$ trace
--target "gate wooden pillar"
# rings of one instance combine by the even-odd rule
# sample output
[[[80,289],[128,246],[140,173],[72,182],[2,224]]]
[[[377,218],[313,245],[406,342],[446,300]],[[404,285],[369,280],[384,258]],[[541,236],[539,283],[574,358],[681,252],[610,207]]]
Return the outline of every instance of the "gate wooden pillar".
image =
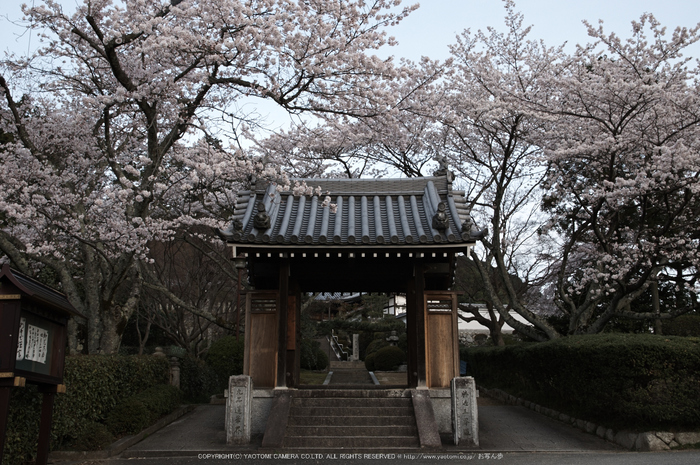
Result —
[[[278,311],[279,315],[277,333],[278,337],[277,354],[278,359],[276,377],[276,388],[282,388],[287,386],[287,349],[288,329],[289,309],[289,283],[290,267],[288,258],[285,258],[280,261],[279,268],[279,280]],[[292,317],[294,313],[292,310]]]
[[[427,381],[425,325],[424,299],[425,287],[425,268],[422,260],[418,260],[414,267],[414,278],[408,283],[407,290],[406,308],[407,316],[408,354],[407,353],[408,361],[407,365],[408,373],[408,386],[411,388],[427,388]]]

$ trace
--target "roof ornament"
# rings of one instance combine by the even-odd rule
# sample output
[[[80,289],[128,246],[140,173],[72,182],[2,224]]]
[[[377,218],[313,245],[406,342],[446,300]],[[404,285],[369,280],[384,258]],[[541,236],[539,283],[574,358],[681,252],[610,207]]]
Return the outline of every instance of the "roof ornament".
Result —
[[[265,209],[264,203],[260,200],[257,205],[258,211],[254,218],[254,228],[260,231],[264,231],[270,228],[270,218]]]
[[[449,170],[449,166],[448,166],[446,157],[442,155],[438,155],[434,158],[438,163],[439,166],[438,170],[433,173],[433,176],[446,176],[449,183],[453,183],[455,176],[453,172]]]
[[[444,202],[439,202],[437,207],[437,211],[433,217],[432,224],[433,228],[439,231],[444,231],[448,229],[449,223],[448,217],[446,211],[446,206]]]
[[[237,218],[233,220],[232,225],[232,230],[235,232],[242,232],[244,227],[243,222],[241,218]]]
[[[463,222],[462,227],[463,235],[468,232],[469,238],[479,240],[486,236],[488,232],[488,228],[479,229],[471,216],[469,216],[469,219]]]

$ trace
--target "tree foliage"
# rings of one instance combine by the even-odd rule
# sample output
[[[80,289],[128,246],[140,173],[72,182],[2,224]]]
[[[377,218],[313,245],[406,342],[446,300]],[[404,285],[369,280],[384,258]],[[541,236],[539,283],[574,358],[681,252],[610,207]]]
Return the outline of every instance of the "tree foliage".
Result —
[[[398,9],[392,0],[361,1],[229,0],[213,2],[185,1],[87,0],[70,15],[55,0],[46,0],[43,4],[23,10],[32,27],[43,31],[44,46],[32,58],[10,57],[0,64],[0,126],[4,142],[0,151],[0,249],[13,266],[30,275],[45,267],[53,270],[73,305],[87,317],[89,352],[116,352],[122,331],[143,293],[141,282],[155,276],[148,269],[150,243],[166,240],[194,224],[221,227],[230,216],[238,189],[261,177],[287,180],[278,170],[279,161],[252,157],[242,150],[246,129],[260,122],[239,109],[247,99],[265,99],[291,113],[313,112],[365,117],[382,113],[392,96],[385,85],[400,72],[391,60],[379,60],[372,51],[391,41],[382,29],[401,20],[413,7]]]

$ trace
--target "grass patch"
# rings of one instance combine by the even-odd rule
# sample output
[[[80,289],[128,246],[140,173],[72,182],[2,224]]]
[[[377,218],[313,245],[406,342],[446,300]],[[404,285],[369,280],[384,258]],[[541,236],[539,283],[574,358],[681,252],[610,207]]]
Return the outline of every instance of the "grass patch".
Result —
[[[325,380],[327,376],[327,371],[316,371],[301,369],[300,372],[300,384],[307,385],[322,385]]]

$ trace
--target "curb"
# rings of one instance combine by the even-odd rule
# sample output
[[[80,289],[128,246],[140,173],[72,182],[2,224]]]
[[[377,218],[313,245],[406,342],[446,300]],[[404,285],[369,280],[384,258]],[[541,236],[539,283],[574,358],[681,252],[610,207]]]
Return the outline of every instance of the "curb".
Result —
[[[689,445],[700,443],[700,432],[647,432],[637,433],[625,430],[617,431],[584,420],[578,419],[557,411],[511,395],[499,389],[489,389],[479,386],[479,391],[490,397],[511,405],[523,406],[553,419],[573,426],[587,433],[595,435],[610,442],[614,443],[628,450],[644,452],[668,450],[683,445]]]
[[[197,405],[191,404],[181,407],[170,414],[160,419],[154,424],[135,435],[126,436],[111,444],[107,449],[98,451],[54,451],[50,452],[48,457],[50,461],[66,461],[89,460],[96,460],[105,459],[116,456],[174,421],[195,409]]]

